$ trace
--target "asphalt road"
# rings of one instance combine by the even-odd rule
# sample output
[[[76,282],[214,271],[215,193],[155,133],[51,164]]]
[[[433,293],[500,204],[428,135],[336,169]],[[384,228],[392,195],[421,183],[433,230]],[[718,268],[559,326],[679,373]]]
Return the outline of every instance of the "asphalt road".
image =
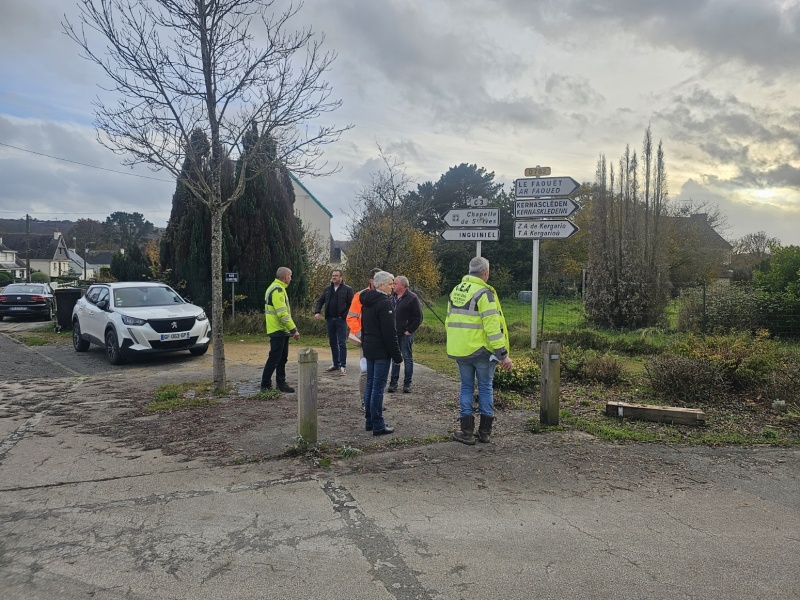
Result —
[[[129,407],[136,394],[165,380],[208,375],[211,361],[173,358],[110,368],[100,350],[78,356],[67,346],[24,347],[0,332],[0,597],[4,599],[250,599],[285,598],[370,599],[467,598],[616,599],[800,599],[800,451],[793,449],[747,448],[704,448],[607,444],[582,434],[560,432],[537,435],[509,429],[490,444],[467,447],[453,441],[411,446],[398,444],[337,461],[329,468],[277,455],[260,462],[225,467],[162,452],[157,439],[147,448],[97,433],[110,418]],[[408,402],[422,424],[427,415],[424,389],[442,378],[422,368],[414,376],[421,393]],[[291,435],[290,418],[267,423],[285,437]]]

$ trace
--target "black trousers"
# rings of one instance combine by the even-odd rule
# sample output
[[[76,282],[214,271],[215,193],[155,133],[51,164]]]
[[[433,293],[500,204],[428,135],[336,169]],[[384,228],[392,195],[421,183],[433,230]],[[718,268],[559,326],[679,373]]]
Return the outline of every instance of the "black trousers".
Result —
[[[274,371],[276,374],[276,381],[278,386],[282,385],[286,383],[286,376],[285,367],[288,360],[289,340],[291,336],[285,335],[274,335],[270,337],[270,351],[262,373],[261,388],[271,387],[271,380]]]

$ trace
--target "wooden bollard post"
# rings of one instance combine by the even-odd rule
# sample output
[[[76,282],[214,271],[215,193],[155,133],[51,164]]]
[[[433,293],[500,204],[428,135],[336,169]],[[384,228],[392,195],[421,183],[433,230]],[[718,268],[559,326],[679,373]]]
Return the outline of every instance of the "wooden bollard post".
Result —
[[[317,441],[317,378],[318,354],[314,349],[304,348],[298,352],[299,377],[298,384],[298,435],[305,441],[314,445]]]
[[[559,425],[560,374],[560,361],[561,347],[558,342],[547,341],[542,343],[541,385],[540,418],[540,423],[546,425]]]

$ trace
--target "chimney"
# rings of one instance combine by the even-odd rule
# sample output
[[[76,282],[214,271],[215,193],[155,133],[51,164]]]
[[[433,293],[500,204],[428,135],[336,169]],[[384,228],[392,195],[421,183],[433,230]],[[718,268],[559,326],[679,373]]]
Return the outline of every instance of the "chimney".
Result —
[[[60,236],[60,232],[57,230],[55,230],[54,233],[54,239],[57,240],[58,240]]]

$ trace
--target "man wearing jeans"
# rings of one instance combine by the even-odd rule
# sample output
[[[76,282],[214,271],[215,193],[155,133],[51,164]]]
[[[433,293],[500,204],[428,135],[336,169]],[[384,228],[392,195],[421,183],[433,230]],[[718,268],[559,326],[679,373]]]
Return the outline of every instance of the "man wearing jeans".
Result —
[[[496,291],[487,282],[489,275],[489,261],[482,257],[474,257],[469,264],[469,272],[450,294],[446,319],[447,355],[457,361],[460,378],[460,430],[454,433],[454,439],[466,444],[475,444],[474,428],[473,397],[476,377],[478,386],[480,422],[477,439],[484,443],[489,441],[494,418],[493,407],[493,378],[496,366],[509,371],[514,367],[508,353],[509,345],[507,328]]]
[[[418,297],[408,289],[408,279],[404,276],[400,275],[394,278],[392,301],[394,308],[398,342],[403,356],[404,368],[404,374],[403,393],[410,393],[413,373],[413,345],[414,333],[420,325],[423,319],[421,306]],[[400,365],[392,364],[390,382],[387,391],[392,393],[397,390],[399,381]]]
[[[328,338],[332,353],[332,365],[324,370],[327,372],[337,372],[341,375],[346,375],[347,351],[347,317],[349,308],[354,296],[354,292],[352,288],[344,283],[341,270],[336,269],[332,271],[330,284],[325,287],[315,306],[314,315],[317,320],[322,318],[322,307],[325,306],[324,317],[326,321]]]

